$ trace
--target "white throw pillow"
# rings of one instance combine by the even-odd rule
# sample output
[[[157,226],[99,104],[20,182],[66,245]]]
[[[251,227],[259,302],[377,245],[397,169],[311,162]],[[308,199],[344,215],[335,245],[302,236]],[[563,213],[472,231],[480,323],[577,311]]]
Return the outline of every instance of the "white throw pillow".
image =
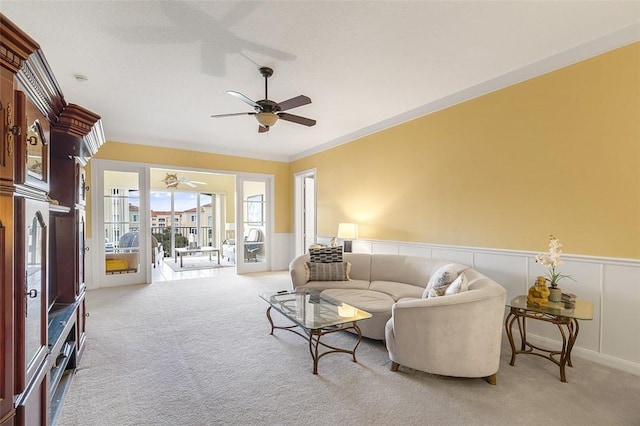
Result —
[[[444,295],[450,295],[460,293],[468,291],[469,287],[468,280],[463,272],[446,288]]]
[[[458,276],[458,271],[455,264],[451,263],[443,266],[436,270],[431,276],[423,294],[422,298],[435,297],[432,295],[443,295],[447,288]]]

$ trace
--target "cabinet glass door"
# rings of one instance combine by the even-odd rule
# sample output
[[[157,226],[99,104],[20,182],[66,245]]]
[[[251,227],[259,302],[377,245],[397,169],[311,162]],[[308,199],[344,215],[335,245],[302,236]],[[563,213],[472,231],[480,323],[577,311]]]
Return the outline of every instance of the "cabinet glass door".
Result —
[[[18,121],[21,127],[25,129],[20,135],[20,143],[17,148],[18,158],[25,158],[26,162],[18,161],[17,168],[16,182],[20,184],[25,184],[30,185],[42,190],[48,190],[49,186],[49,145],[50,127],[48,119],[42,114],[31,100],[27,97],[22,101],[24,95],[17,96],[18,104]],[[20,105],[24,101],[24,108]],[[21,114],[24,110],[24,116]]]
[[[19,200],[18,205],[24,212],[24,223],[21,227],[24,231],[24,248],[18,266],[16,281],[22,285],[23,289],[17,293],[21,295],[24,304],[18,307],[24,319],[24,323],[18,325],[23,327],[24,341],[24,357],[19,357],[24,361],[26,368],[25,385],[35,373],[46,355],[47,338],[46,327],[46,317],[47,305],[45,301],[47,282],[47,236],[48,204],[43,202],[32,200]],[[21,275],[24,280],[17,280]]]
[[[76,252],[78,256],[77,273],[77,280],[75,284],[75,294],[79,295],[84,291],[85,285],[86,254],[88,250],[85,237],[86,227],[85,221],[86,219],[86,212],[82,209],[76,209],[76,227],[77,231]]]

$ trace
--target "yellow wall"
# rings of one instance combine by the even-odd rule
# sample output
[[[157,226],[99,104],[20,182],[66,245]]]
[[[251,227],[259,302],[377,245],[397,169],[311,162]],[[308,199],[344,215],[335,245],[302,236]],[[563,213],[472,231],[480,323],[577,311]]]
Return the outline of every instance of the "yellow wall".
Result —
[[[274,225],[276,233],[286,233],[291,232],[292,213],[291,209],[292,183],[289,173],[289,164],[284,162],[266,161],[232,156],[191,151],[115,142],[106,142],[99,150],[94,158],[141,163],[221,171],[253,173],[274,175]],[[88,208],[88,218],[91,214]]]
[[[567,253],[640,259],[640,42],[630,45],[337,147],[291,163],[291,174],[311,168],[317,168],[318,235],[335,236],[339,222],[358,222],[361,238],[523,250],[546,251],[548,234],[553,233],[562,240]]]

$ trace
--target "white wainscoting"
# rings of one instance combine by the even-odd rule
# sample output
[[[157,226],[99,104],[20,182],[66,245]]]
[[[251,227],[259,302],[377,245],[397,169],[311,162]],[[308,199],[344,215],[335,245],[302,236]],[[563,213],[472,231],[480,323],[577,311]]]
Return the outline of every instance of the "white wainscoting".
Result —
[[[270,254],[271,252],[271,270],[275,271],[282,270],[288,270],[289,264],[295,256],[294,239],[294,235],[289,233],[273,233],[272,236],[271,249]]]
[[[603,364],[635,374],[640,376],[640,289],[640,260],[608,258],[563,254],[561,272],[571,276],[576,280],[563,279],[560,284],[562,289],[594,303],[594,320],[579,322],[580,332],[572,354]],[[536,252],[530,252],[385,241],[359,240],[353,242],[353,252],[380,254],[396,254],[445,259],[470,266],[498,282],[507,289],[507,301],[518,295],[526,294],[536,277],[545,273],[546,269],[535,262]],[[560,337],[557,327],[540,321],[527,321],[528,336],[532,342],[548,347],[560,347]],[[320,237],[319,244],[327,243],[330,239]]]

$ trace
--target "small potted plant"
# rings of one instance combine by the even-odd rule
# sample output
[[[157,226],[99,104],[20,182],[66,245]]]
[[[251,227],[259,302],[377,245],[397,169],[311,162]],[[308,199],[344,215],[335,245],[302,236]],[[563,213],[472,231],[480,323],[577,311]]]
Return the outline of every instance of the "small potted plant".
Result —
[[[562,291],[558,286],[559,281],[564,278],[567,278],[575,281],[571,276],[562,274],[555,268],[563,263],[560,257],[563,247],[558,238],[550,234],[549,241],[549,253],[539,253],[535,258],[536,262],[548,267],[548,271],[545,276],[548,282],[549,282],[550,290],[549,300],[553,302],[560,302],[561,300]]]

